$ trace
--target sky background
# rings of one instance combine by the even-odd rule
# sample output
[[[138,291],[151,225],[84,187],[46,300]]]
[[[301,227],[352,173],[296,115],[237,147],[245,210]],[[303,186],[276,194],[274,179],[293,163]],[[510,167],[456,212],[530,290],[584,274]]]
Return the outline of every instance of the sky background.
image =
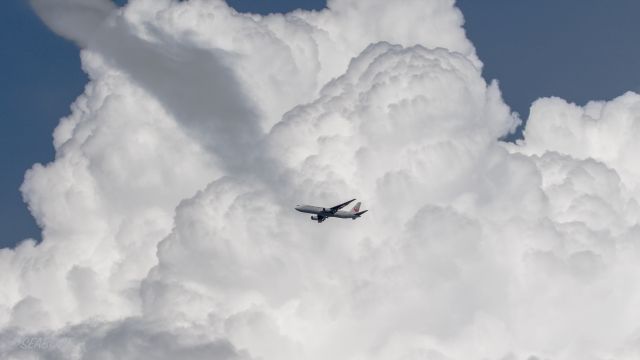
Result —
[[[464,13],[467,33],[485,66],[483,75],[487,79],[498,79],[506,102],[526,120],[531,102],[542,96],[558,96],[580,104],[596,99],[610,99],[630,90],[640,92],[640,46],[634,38],[640,31],[640,24],[633,17],[640,12],[640,2],[633,0],[598,1],[594,0],[542,0],[534,2],[459,0],[458,5]],[[0,160],[3,171],[0,180],[0,226],[2,230],[1,247],[11,246],[27,237],[40,238],[39,230],[29,213],[18,190],[26,170],[36,162],[45,163],[53,160],[52,133],[60,118],[68,114],[70,105],[82,92],[87,79],[81,70],[78,47],[49,31],[32,12],[24,0],[9,0],[3,7],[0,24],[0,63],[3,73],[0,89]],[[325,1],[261,0],[234,0],[228,2],[240,11],[264,13],[289,11],[295,8],[321,9]]]

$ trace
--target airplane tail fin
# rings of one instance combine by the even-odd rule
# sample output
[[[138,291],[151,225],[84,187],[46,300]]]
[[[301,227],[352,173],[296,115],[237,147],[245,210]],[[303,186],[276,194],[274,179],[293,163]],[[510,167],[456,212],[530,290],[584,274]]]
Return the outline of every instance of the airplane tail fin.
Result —
[[[353,207],[351,211],[355,213],[357,213],[358,212],[360,208],[361,202],[357,202],[359,203],[356,203],[354,207]]]

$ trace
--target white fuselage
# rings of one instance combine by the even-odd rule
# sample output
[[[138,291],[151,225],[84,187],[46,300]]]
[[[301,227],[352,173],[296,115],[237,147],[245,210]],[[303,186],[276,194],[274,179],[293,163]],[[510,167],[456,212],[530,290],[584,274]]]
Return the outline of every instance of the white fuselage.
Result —
[[[360,217],[356,213],[349,211],[338,211],[334,213],[330,212],[329,209],[324,208],[315,206],[305,205],[298,205],[294,209],[300,212],[307,213],[320,216],[327,218],[327,217],[346,218],[354,219]]]

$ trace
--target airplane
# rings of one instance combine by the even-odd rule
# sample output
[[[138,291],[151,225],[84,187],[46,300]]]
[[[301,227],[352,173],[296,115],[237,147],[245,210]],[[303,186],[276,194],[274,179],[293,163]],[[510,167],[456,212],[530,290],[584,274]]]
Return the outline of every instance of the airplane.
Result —
[[[295,208],[297,211],[305,213],[314,214],[310,219],[321,223],[330,217],[342,218],[345,219],[350,218],[354,220],[358,218],[369,210],[359,211],[361,203],[362,202],[358,202],[350,211],[339,211],[343,208],[348,205],[357,199],[353,199],[344,203],[328,208],[306,205],[297,205]]]

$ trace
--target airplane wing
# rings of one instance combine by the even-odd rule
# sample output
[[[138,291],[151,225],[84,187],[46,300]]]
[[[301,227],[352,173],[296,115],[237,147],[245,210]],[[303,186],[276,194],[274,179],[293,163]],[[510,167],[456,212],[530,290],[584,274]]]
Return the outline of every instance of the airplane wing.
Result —
[[[346,202],[335,206],[328,209],[328,212],[334,214],[338,211],[346,206],[352,202],[356,200],[357,199],[353,199]]]
[[[355,216],[359,217],[368,211],[369,210],[363,210],[365,211],[358,212],[354,214]]]

